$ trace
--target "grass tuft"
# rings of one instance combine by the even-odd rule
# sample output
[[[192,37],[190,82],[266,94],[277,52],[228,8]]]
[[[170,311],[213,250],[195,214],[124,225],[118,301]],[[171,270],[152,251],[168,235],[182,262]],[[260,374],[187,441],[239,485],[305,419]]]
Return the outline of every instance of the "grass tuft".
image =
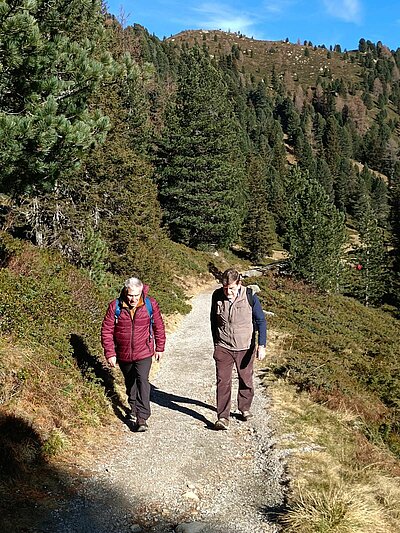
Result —
[[[68,440],[65,434],[59,429],[55,427],[52,431],[47,439],[42,446],[42,451],[45,457],[51,457],[56,455],[68,447]]]
[[[323,487],[311,491],[306,489],[299,489],[296,498],[290,506],[287,515],[282,519],[288,533],[364,533],[372,531],[376,533],[385,533],[385,526],[382,522],[380,510],[375,507],[371,507],[370,502],[362,498],[361,494],[344,486],[331,485],[327,488]]]

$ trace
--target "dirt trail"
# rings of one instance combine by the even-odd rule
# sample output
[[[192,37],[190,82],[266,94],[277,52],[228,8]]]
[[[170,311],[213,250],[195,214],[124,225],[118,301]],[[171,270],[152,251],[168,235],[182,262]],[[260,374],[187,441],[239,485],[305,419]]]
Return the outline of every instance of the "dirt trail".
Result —
[[[284,498],[282,484],[284,466],[278,454],[274,449],[268,398],[258,381],[253,408],[255,418],[248,422],[242,422],[233,415],[229,431],[216,431],[212,429],[215,418],[215,375],[209,321],[211,289],[193,298],[191,313],[183,319],[177,331],[168,336],[167,352],[153,384],[152,403],[152,415],[149,421],[150,430],[140,434],[126,430],[111,446],[107,457],[97,462],[75,498],[56,509],[39,531],[47,533],[90,533],[167,532],[241,533],[276,532],[279,528],[272,522],[273,510],[281,506]]]

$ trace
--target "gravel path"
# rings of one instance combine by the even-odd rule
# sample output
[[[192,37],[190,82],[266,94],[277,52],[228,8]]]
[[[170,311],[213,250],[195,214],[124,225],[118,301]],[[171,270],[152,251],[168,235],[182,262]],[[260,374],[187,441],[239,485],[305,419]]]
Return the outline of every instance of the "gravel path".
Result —
[[[136,532],[237,533],[278,532],[278,527],[271,522],[272,510],[280,507],[284,499],[283,489],[284,467],[278,453],[274,450],[268,398],[257,380],[256,395],[252,409],[255,415],[251,421],[243,422],[234,416],[236,407],[232,406],[231,426],[229,431],[216,431],[212,429],[215,418],[215,376],[209,320],[211,289],[193,298],[191,313],[184,318],[176,332],[168,336],[166,354],[159,371],[153,382],[152,415],[149,421],[150,430],[145,433],[133,433],[127,428],[110,448],[108,458],[96,463],[74,499],[55,510],[39,531],[47,533],[128,533]]]

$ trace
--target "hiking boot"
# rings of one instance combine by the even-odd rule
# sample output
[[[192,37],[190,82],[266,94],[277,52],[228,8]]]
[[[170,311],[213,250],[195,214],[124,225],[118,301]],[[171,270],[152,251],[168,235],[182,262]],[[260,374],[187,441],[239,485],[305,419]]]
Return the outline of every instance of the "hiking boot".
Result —
[[[214,426],[215,429],[218,430],[228,430],[229,426],[229,420],[225,418],[219,418],[216,422]]]
[[[130,411],[126,413],[125,417],[125,421],[129,423],[133,423],[136,422],[136,415],[131,411]]]
[[[136,422],[136,425],[134,431],[137,432],[144,432],[148,430],[148,426],[146,420],[139,418],[138,418]]]
[[[246,421],[254,417],[253,413],[249,411],[243,411],[241,412],[242,418],[245,422]]]

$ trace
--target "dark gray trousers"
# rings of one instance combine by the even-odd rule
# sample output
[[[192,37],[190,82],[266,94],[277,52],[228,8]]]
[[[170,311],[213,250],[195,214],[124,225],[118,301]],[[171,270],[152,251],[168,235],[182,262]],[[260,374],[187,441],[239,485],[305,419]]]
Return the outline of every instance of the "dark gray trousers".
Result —
[[[128,402],[131,408],[132,414],[136,415],[139,418],[146,420],[150,417],[151,412],[150,407],[150,390],[149,375],[152,362],[152,357],[147,357],[147,358],[127,363],[119,362],[119,365],[124,376],[126,391],[128,398]]]

